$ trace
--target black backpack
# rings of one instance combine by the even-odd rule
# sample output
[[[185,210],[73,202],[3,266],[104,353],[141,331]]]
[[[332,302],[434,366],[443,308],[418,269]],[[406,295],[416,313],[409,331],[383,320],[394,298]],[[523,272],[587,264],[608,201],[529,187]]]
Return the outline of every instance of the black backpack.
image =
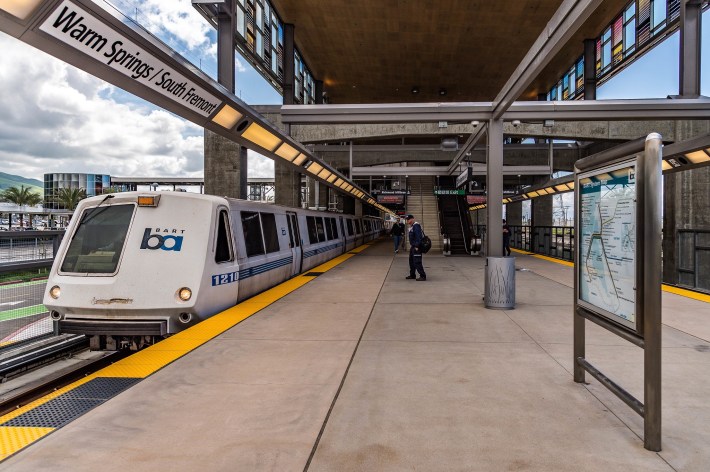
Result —
[[[427,235],[423,235],[421,241],[420,246],[420,250],[423,254],[428,252],[431,248],[432,244],[431,240]]]

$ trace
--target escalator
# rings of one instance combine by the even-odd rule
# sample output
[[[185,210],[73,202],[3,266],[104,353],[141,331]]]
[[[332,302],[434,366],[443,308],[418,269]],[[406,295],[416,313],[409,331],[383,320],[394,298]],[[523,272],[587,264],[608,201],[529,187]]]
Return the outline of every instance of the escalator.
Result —
[[[464,255],[471,254],[467,244],[471,240],[472,232],[470,226],[470,221],[466,204],[462,197],[457,195],[441,195],[438,197],[439,205],[439,211],[441,219],[441,224],[443,232],[448,238],[450,242],[450,251],[451,255]]]

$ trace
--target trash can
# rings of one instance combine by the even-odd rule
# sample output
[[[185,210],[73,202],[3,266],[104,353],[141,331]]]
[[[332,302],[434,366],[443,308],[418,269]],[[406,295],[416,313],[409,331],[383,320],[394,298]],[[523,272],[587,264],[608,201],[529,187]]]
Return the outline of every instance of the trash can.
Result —
[[[485,307],[492,309],[513,309],[515,306],[515,257],[486,257],[485,284]]]

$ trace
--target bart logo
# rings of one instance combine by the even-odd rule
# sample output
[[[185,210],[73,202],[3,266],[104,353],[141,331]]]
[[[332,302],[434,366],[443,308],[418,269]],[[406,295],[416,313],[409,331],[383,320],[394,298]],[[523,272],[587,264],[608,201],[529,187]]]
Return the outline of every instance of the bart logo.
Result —
[[[151,228],[146,228],[145,230],[140,249],[148,249],[152,250],[161,249],[167,251],[180,251],[182,246],[183,236],[152,234],[151,233]]]

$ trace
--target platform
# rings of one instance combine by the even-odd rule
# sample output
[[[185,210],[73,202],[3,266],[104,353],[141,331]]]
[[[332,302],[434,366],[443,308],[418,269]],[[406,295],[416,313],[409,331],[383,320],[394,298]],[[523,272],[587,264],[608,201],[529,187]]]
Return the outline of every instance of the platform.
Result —
[[[504,471],[706,471],[710,462],[710,401],[710,303],[663,292],[663,450],[658,454],[643,449],[643,420],[589,375],[587,386],[572,382],[572,268],[528,255],[517,254],[517,304],[515,310],[486,310],[482,301],[484,260],[476,257],[424,256],[427,282],[408,280],[407,254],[392,255],[390,240],[375,244],[326,271],[230,329],[0,463],[0,471],[283,471]],[[638,398],[642,398],[642,350],[587,322],[587,358]]]

